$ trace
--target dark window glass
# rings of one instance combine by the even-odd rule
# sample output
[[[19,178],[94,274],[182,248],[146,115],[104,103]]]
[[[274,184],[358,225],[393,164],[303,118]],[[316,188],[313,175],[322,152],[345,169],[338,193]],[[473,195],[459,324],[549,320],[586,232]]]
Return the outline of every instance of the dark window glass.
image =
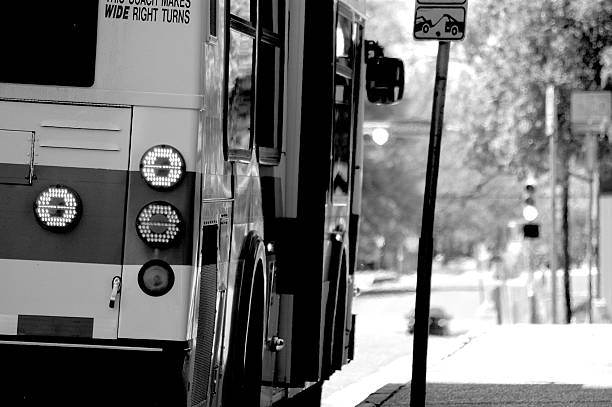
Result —
[[[252,94],[252,76],[254,40],[251,36],[230,29],[229,60],[228,83],[228,107],[227,124],[228,146],[230,150],[249,150],[250,146],[251,124]]]
[[[251,0],[230,0],[230,13],[247,21],[252,21]]]
[[[259,21],[262,28],[278,35],[282,30],[282,25],[284,17],[284,1],[280,0],[260,0],[260,8]]]
[[[88,87],[93,85],[95,78],[95,69],[98,11],[98,0],[65,0],[61,2],[39,1],[34,3],[25,1],[10,1],[2,3],[2,21],[0,25],[0,82]]]
[[[261,43],[258,58],[258,92],[256,116],[256,125],[257,145],[265,147],[274,148],[278,147],[278,129],[280,121],[280,92],[281,52],[279,48],[266,43]]]
[[[217,0],[209,0],[210,8],[209,28],[209,32],[211,36],[216,37],[217,35],[217,10],[218,4]]]

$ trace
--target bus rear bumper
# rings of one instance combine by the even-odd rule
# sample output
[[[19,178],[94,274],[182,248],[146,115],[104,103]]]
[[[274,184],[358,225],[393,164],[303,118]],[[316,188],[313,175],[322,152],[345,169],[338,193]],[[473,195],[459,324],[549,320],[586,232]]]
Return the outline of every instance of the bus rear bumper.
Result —
[[[0,359],[2,363],[2,405],[20,406],[53,405],[70,406],[101,405],[176,406],[186,405],[185,365],[190,351],[182,344],[137,344],[122,343],[115,345],[103,342],[76,343],[14,338],[0,337]]]

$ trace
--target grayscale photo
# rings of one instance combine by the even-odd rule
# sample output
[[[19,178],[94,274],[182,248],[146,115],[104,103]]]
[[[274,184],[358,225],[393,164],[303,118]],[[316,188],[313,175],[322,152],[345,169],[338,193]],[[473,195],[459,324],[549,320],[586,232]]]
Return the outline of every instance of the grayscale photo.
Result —
[[[612,2],[608,0],[66,0],[59,2],[22,0],[2,4],[0,30],[0,407],[351,407],[612,406],[612,110]]]

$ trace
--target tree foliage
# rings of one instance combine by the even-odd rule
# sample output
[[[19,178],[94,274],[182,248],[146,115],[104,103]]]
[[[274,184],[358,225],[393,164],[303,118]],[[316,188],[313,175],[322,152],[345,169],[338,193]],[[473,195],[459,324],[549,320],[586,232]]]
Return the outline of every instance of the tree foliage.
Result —
[[[465,42],[452,44],[445,119],[446,131],[443,140],[435,231],[437,250],[451,256],[466,254],[479,242],[495,249],[503,245],[505,225],[520,216],[522,181],[528,173],[544,176],[548,170],[548,140],[544,133],[546,85],[555,85],[560,91],[558,102],[559,133],[566,158],[580,168],[583,148],[581,135],[572,135],[569,126],[569,92],[574,89],[595,90],[612,86],[612,1],[608,0],[469,0],[468,25]],[[379,235],[386,238],[385,254],[390,261],[408,236],[419,235],[423,187],[427,150],[427,142],[402,140],[378,151],[366,145],[361,255],[366,257],[379,255],[372,239]],[[369,0],[368,38],[381,42],[388,54],[401,57],[406,64],[407,78],[404,105],[418,117],[402,117],[401,108],[393,107],[385,120],[429,120],[435,63],[435,42],[416,42],[412,40],[413,3],[396,0]],[[573,200],[584,206],[584,199]],[[382,114],[374,113],[377,121]]]
[[[544,130],[545,89],[547,85],[554,85],[561,91],[558,105],[560,133],[570,154],[581,150],[581,139],[569,133],[569,90],[595,90],[601,87],[606,49],[612,45],[612,2],[605,0],[516,0],[508,3],[491,0],[477,0],[470,3],[470,23],[466,41],[462,46],[468,64],[473,68],[476,79],[472,103],[464,105],[467,120],[462,123],[467,133],[473,135],[474,157],[487,166],[496,163],[520,172],[531,169],[537,173],[547,170],[545,155],[548,142]]]

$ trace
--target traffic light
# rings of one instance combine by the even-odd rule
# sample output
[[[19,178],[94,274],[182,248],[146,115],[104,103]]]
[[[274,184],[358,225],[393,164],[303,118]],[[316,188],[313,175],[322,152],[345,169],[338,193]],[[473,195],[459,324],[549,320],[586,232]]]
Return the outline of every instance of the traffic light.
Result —
[[[525,238],[539,238],[539,224],[535,222],[539,214],[535,202],[536,181],[531,177],[529,177],[525,184],[523,207],[522,215],[526,222],[523,226],[523,234]]]

